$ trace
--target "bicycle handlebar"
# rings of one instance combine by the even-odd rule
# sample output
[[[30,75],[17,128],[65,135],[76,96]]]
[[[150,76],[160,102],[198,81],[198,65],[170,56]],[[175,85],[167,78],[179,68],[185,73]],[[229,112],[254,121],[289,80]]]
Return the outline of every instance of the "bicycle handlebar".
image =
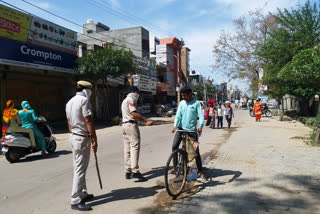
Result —
[[[182,130],[176,130],[176,132],[181,132],[194,133],[198,133],[198,131],[194,131]]]

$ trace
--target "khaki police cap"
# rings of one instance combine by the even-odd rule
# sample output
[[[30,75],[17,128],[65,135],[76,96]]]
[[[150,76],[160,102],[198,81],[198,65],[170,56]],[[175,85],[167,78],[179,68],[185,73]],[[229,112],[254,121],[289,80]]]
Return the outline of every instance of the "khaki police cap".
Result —
[[[78,81],[77,84],[79,86],[81,86],[85,88],[91,89],[93,87],[91,83],[86,81],[80,80],[82,81]]]

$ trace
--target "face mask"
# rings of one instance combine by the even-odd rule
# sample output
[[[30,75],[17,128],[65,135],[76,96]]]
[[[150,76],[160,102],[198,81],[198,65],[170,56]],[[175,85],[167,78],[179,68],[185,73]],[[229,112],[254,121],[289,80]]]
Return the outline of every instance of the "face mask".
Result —
[[[135,102],[137,102],[139,98],[140,95],[137,93],[131,93],[131,95],[133,98]]]
[[[86,97],[89,99],[92,94],[92,93],[91,89],[83,89],[83,91]]]

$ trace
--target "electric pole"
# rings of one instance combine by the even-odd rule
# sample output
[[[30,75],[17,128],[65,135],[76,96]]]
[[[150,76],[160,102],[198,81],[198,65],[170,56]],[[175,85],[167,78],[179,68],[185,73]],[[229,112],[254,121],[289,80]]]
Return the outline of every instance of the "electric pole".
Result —
[[[179,59],[179,50],[178,48],[177,57],[177,84],[178,82],[177,87],[177,105],[179,105],[180,101],[180,80],[181,82],[180,77],[180,69],[179,62],[180,64]]]
[[[181,79],[180,62],[180,52],[184,43],[183,39],[181,37],[181,41],[178,40],[177,44],[178,48],[177,55],[177,104],[179,105],[181,99],[180,96]]]

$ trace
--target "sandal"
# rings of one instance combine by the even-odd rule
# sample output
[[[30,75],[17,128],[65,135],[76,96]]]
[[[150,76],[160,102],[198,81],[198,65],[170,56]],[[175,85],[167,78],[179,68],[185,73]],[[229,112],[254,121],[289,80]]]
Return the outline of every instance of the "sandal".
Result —
[[[208,182],[209,180],[208,179],[203,172],[202,172],[198,174],[198,179],[196,180],[199,180],[204,183]]]
[[[172,169],[168,171],[168,174],[175,174],[175,169]]]

